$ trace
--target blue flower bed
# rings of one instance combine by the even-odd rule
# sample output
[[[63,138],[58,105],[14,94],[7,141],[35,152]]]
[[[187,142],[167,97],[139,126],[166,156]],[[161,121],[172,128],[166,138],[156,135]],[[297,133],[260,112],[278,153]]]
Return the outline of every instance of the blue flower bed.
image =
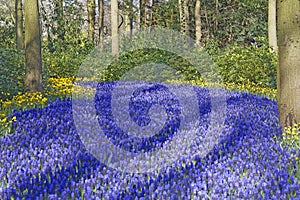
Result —
[[[124,173],[108,167],[88,152],[76,131],[72,113],[72,101],[68,99],[58,100],[41,109],[33,109],[20,112],[14,110],[13,115],[17,117],[17,121],[13,125],[14,134],[3,136],[0,140],[0,199],[129,199],[250,199],[300,199],[300,183],[293,175],[296,165],[295,157],[291,156],[291,152],[281,147],[279,142],[275,140],[273,136],[280,137],[281,129],[278,123],[278,117],[277,103],[268,99],[248,94],[233,92],[229,92],[226,101],[226,110],[225,125],[217,145],[204,157],[197,156],[191,159],[182,158],[169,167],[161,169],[155,173],[141,174]],[[150,106],[144,98],[139,98],[130,105],[134,112],[131,113],[132,119],[141,124],[146,123],[148,119],[146,114]],[[203,118],[212,111],[206,88],[194,87],[198,100],[200,111],[199,115]],[[148,150],[173,138],[164,133],[147,141],[137,141],[144,150]],[[170,124],[176,128],[176,112],[163,97],[152,102],[163,105],[169,110],[168,117]],[[97,103],[95,108],[109,108],[109,94],[98,92],[95,98]],[[129,136],[117,131],[118,137],[115,137],[107,130],[107,137],[111,137],[112,141]],[[157,87],[153,90],[166,90],[161,87]],[[126,150],[132,151],[133,145]],[[103,112],[109,115],[109,109]],[[130,144],[136,144],[134,138]],[[114,144],[122,146],[122,142]],[[177,104],[174,98],[172,104]],[[108,123],[113,119],[108,117]],[[113,83],[108,83],[107,88]],[[137,91],[137,95],[142,91]]]

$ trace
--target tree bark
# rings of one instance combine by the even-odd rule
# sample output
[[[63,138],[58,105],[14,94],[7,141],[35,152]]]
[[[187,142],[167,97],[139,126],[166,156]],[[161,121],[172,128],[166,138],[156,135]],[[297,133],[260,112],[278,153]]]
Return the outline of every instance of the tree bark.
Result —
[[[124,20],[125,30],[127,33],[131,33],[130,19],[129,14],[126,10],[123,15],[124,15]]]
[[[181,33],[185,34],[185,35],[189,36],[190,27],[189,14],[189,7],[188,9],[189,0],[178,0],[179,17],[180,21],[180,29]]]
[[[269,0],[268,11],[268,34],[269,46],[276,52],[278,48],[277,45],[277,40],[276,23],[276,0]]]
[[[156,19],[157,21],[156,17],[156,14],[155,13],[157,9],[158,5],[158,4],[157,0],[152,0],[152,4],[151,15],[151,29],[156,28],[157,24]]]
[[[145,28],[147,22],[146,15],[146,0],[140,0],[140,28]]]
[[[89,40],[93,42],[94,41],[95,29],[95,0],[87,0],[87,4],[88,18],[88,32]]]
[[[201,39],[202,35],[201,28],[201,10],[200,5],[201,7],[201,2],[200,0],[196,0],[195,11],[195,31],[196,45],[201,45]]]
[[[185,26],[184,21],[184,16],[183,11],[182,0],[178,0],[179,17],[180,28],[180,32],[183,33],[184,33]]]
[[[130,37],[132,37],[133,31],[133,18],[131,14],[129,21],[130,25],[129,23],[130,29]],[[131,5],[133,5],[133,0],[131,0]],[[132,13],[132,10],[131,11]]]
[[[119,54],[119,43],[118,28],[119,24],[118,23],[118,0],[112,0],[111,3],[111,21],[112,39],[112,54],[117,57]]]
[[[278,32],[279,62],[277,75],[278,101],[280,122],[284,127],[293,125],[295,123],[300,123],[300,54],[300,1],[291,0],[287,0],[283,1],[277,0],[278,20]]]
[[[103,41],[103,28],[104,22],[103,24],[104,20],[104,5],[103,0],[98,0],[98,5],[99,15],[98,19],[99,27],[99,44],[102,45]]]
[[[38,0],[24,0],[25,25],[25,78],[24,82],[25,86],[25,92],[43,92],[42,85],[42,66],[41,43],[40,30],[39,15],[39,11]]]
[[[217,17],[215,18],[214,25],[214,31],[215,33],[218,32],[218,28],[219,24],[218,20],[218,16],[220,16],[219,11],[219,1],[217,0],[215,2],[215,12]]]
[[[190,34],[190,18],[188,3],[189,5],[189,0],[185,0],[183,1],[184,13],[184,28],[185,26],[184,30],[185,29],[184,31],[187,36],[191,35]]]
[[[15,9],[16,17],[15,15],[16,21],[16,46],[17,50],[23,50],[24,48],[24,42],[23,25],[23,13],[22,4],[22,0],[16,0],[15,3]]]

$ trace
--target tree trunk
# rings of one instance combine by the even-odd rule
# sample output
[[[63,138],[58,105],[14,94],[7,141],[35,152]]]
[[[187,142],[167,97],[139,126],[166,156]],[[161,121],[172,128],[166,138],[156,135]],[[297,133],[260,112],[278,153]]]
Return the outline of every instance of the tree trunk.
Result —
[[[93,42],[94,41],[95,25],[95,0],[87,0],[87,4],[88,18],[88,32],[89,40]]]
[[[99,44],[102,45],[103,41],[103,28],[104,22],[103,24],[104,20],[104,5],[103,0],[98,0],[98,5],[99,15],[98,19],[99,27]]]
[[[278,20],[278,32],[279,60],[277,81],[278,95],[279,99],[278,100],[280,123],[285,127],[300,122],[300,55],[300,1],[291,0],[287,0],[283,1],[277,0]]]
[[[133,17],[134,13],[133,9],[134,5],[133,4],[133,0],[129,0],[131,1],[125,4],[126,8],[123,11],[123,16],[124,16],[123,18],[125,27],[125,31],[128,32],[125,34],[129,34],[130,38],[132,36],[133,30]]]
[[[16,0],[15,2],[16,24],[16,46],[17,50],[23,50],[24,48],[24,42],[23,25],[23,13],[22,4],[22,0]]]
[[[201,12],[200,5],[201,7],[201,2],[200,0],[196,0],[195,11],[195,27],[196,33],[195,31],[196,44],[200,46],[201,44],[201,39],[202,35],[201,28]]]
[[[128,34],[129,33],[131,32],[130,21],[129,13],[127,12],[128,11],[124,12],[123,16],[124,14],[124,20],[125,30]]]
[[[130,37],[132,37],[133,31],[133,17],[131,12],[131,15],[129,20],[130,26],[129,24],[130,28]],[[133,4],[133,0],[131,0],[131,7]],[[130,11],[132,12],[132,10]]]
[[[118,0],[112,0],[111,3],[111,20],[112,44],[112,54],[117,57],[119,53],[119,43],[118,28],[119,24],[118,23]]]
[[[189,10],[188,6],[189,0],[178,0],[179,17],[180,21],[181,33],[182,33],[189,36],[190,29],[189,16]]]
[[[188,3],[189,5],[189,0],[185,0],[183,1],[184,13],[184,25],[185,23],[184,27],[185,31],[184,31],[187,36],[191,35],[190,34],[190,25],[189,10]]]
[[[214,24],[214,32],[217,33],[218,31],[219,22],[218,21],[218,17],[220,16],[219,11],[219,1],[217,0],[215,2],[215,11],[216,15],[215,13],[216,16]]]
[[[140,0],[140,28],[145,28],[147,22],[146,15],[146,0]]]
[[[268,11],[268,32],[269,46],[275,51],[277,51],[277,41],[276,24],[276,0],[269,0]]]
[[[25,92],[43,92],[42,85],[42,64],[41,47],[40,28],[39,17],[39,13],[38,0],[24,0],[25,25],[25,81],[24,79],[25,87]]]
[[[204,28],[206,35],[206,36],[205,40],[209,40],[210,36],[210,31],[209,26],[210,22],[209,24],[210,21],[208,17],[208,15],[207,6],[204,6],[204,10],[205,20],[205,24]]]
[[[157,0],[152,0],[152,4],[151,15],[151,27],[152,29],[156,28],[157,24],[156,19],[157,21],[156,17],[156,13],[155,13],[157,9],[158,5],[158,4]]]
[[[185,26],[184,21],[184,17],[182,4],[182,0],[178,0],[179,17],[180,28],[180,32],[183,33],[184,33]]]

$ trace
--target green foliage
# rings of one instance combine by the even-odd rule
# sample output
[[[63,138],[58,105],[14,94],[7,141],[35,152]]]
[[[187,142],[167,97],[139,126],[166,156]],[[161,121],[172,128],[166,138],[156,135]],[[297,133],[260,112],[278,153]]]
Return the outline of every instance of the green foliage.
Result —
[[[57,14],[53,11],[46,12],[42,12],[42,19],[45,30],[47,30],[47,39],[44,40],[43,45],[43,61],[44,73],[46,73],[48,77],[74,77],[76,73],[82,62],[94,47],[94,44],[88,41],[87,36],[88,35],[84,35],[82,27],[84,24],[84,14],[82,11],[84,8],[84,4],[76,0],[72,1],[66,0],[68,1],[64,1],[63,16],[63,21],[58,21]],[[44,10],[48,9],[55,5],[55,1],[49,1],[50,5],[43,5],[42,8]],[[59,34],[63,32],[63,35]]]
[[[219,69],[222,76],[224,82],[228,83],[245,84],[250,83],[254,83],[261,87],[276,88],[276,72],[277,58],[276,54],[272,52],[268,46],[267,42],[265,38],[256,38],[258,45],[244,45],[241,43],[235,42],[232,46],[228,47],[223,51],[219,50],[212,44],[213,47],[209,47],[209,51]]]
[[[298,123],[299,124],[295,124],[291,127],[285,127],[283,130],[282,138],[279,140],[283,148],[287,148],[288,150],[292,151],[291,157],[295,159],[295,168],[292,172],[296,178],[300,181],[300,124]]]
[[[123,54],[116,60],[113,61],[107,68],[105,72],[102,77],[102,79],[107,81],[120,80],[134,80],[153,81],[157,81],[162,82],[168,80],[178,80],[182,79],[187,80],[202,80],[201,75],[199,71],[189,62],[185,59],[173,53],[166,51],[158,49],[149,48],[147,49],[141,49],[134,51],[130,51]]]
[[[158,26],[159,27],[163,27],[178,31],[180,31],[180,23],[178,7],[178,0],[171,0],[167,1],[163,1],[155,3],[152,10],[153,10],[153,15],[154,21],[152,25]]]
[[[13,48],[11,47],[15,46],[15,24],[14,26],[15,21],[13,12],[14,10],[14,1],[0,1],[0,44],[0,48]]]
[[[0,99],[4,100],[5,99],[9,99],[16,95],[19,91],[23,91],[24,86],[23,81],[25,73],[24,62],[24,57],[25,59],[24,52],[22,51],[18,51],[14,49],[4,48],[0,48]]]
[[[252,37],[251,38],[263,36],[267,36],[268,1],[260,0],[255,0],[251,1],[245,0],[236,1],[232,0],[217,0],[219,1],[201,0],[201,7],[205,14],[202,19],[202,24],[203,36],[204,40],[210,39],[209,40],[213,39],[218,42],[219,45],[223,47],[235,41],[242,41],[246,38]]]
[[[94,47],[87,39],[82,41],[78,40],[76,43],[76,38],[73,38],[73,42],[71,39],[67,41],[58,41],[55,45],[59,50],[54,50],[54,53],[47,50],[43,51],[43,61],[44,71],[48,77],[57,77],[55,78],[63,77],[67,78],[68,77],[74,77],[82,62]]]

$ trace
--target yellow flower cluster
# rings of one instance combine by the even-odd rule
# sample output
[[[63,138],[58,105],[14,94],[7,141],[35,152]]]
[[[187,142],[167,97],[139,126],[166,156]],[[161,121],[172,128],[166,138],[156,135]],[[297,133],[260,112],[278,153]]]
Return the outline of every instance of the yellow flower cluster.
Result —
[[[58,97],[65,96],[69,96],[74,93],[76,96],[83,97],[94,95],[95,89],[91,87],[85,86],[86,87],[75,85],[71,82],[75,79],[73,78],[49,78],[48,81],[50,83],[51,87],[45,90],[45,95],[44,97],[41,92],[31,93],[22,93],[20,92],[10,100],[0,100],[0,125],[4,127],[9,127],[13,121],[17,120],[14,116],[11,120],[7,122],[7,117],[13,108],[19,108],[17,107],[26,108],[31,108],[37,106],[44,106],[49,100],[45,97],[49,95]],[[84,79],[83,81],[92,81],[90,80]]]
[[[289,149],[292,148],[296,149],[297,152],[300,147],[300,123],[296,124],[294,124],[293,127],[285,127],[283,131],[283,136],[282,143],[283,145],[288,147]],[[299,157],[293,154],[291,154],[291,158],[294,156],[297,162],[299,167],[300,167],[300,161]]]
[[[14,96],[11,100],[2,101],[1,104],[2,105],[0,111],[0,125],[5,126],[3,127],[8,127],[12,122],[17,120],[15,116],[9,121],[7,123],[7,116],[13,108],[22,107],[26,108],[27,107],[33,107],[37,105],[40,105],[45,106],[48,101],[48,99],[42,95],[43,94],[39,92],[33,93],[20,93],[19,91],[18,95]]]
[[[6,115],[4,113],[0,113],[0,124],[5,122],[7,118],[6,119]]]
[[[266,96],[272,99],[276,99],[277,97],[277,91],[278,90],[269,88],[261,87],[253,83],[240,84],[228,83],[229,84],[225,84],[225,88],[231,90],[238,90],[253,93]]]
[[[253,83],[242,84],[228,83],[217,83],[205,82],[201,80],[184,81],[172,80],[168,80],[169,83],[180,83],[187,84],[196,85],[204,87],[222,87],[228,90],[237,90],[256,94],[266,96],[274,100],[277,98],[277,90],[275,89],[260,87]]]
[[[0,116],[1,114],[0,121],[0,125],[1,125],[7,128],[8,127],[12,124],[12,122],[16,121],[16,119],[17,121],[16,116],[13,116],[11,120],[7,121],[7,118],[5,114],[1,113]]]
[[[2,103],[2,107],[5,108],[11,105],[13,103],[10,101],[5,101],[3,102]]]
[[[45,92],[46,95],[62,96],[62,95],[66,96],[72,94],[73,84],[72,85],[73,78],[49,78],[48,81],[51,85],[51,89],[50,90]]]
[[[294,124],[293,127],[285,127],[283,133],[283,139],[290,144],[299,143],[300,146],[300,123],[298,124]]]
[[[5,128],[6,126],[7,128],[10,124],[11,126],[11,123],[17,120],[17,117],[15,116],[13,116],[11,120],[7,121],[7,117],[4,117],[4,118],[0,120],[0,124],[3,124]]]
[[[18,93],[18,95],[14,96],[12,100],[13,103],[18,106],[22,106],[27,105],[32,106],[36,104],[36,103],[44,105],[48,101],[47,98],[42,95],[42,93],[38,92],[34,92],[36,93]]]
[[[75,85],[71,82],[75,79],[71,78],[51,78],[47,80],[49,81],[51,85],[51,89],[45,93],[48,95],[59,96],[69,96],[73,94],[78,95],[82,94],[86,95],[89,94],[93,94],[94,90],[96,90],[91,87],[86,86],[86,87]],[[85,79],[81,81],[92,81],[89,79]],[[76,81],[82,80],[80,79],[76,79]]]
[[[96,89],[89,86],[85,86],[85,87],[78,85],[74,85],[73,89],[72,94],[77,97],[91,97],[95,95],[95,91]]]

